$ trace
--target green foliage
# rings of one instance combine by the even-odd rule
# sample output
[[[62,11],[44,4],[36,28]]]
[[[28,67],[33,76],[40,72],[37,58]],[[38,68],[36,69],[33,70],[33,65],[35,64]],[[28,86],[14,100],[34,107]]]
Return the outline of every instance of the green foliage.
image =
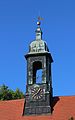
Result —
[[[17,87],[16,91],[14,91],[8,88],[9,87],[3,84],[4,85],[0,86],[0,100],[8,100],[19,99],[24,98],[24,95]]]
[[[20,99],[24,97],[23,93],[17,88],[15,92],[14,93],[14,99]]]

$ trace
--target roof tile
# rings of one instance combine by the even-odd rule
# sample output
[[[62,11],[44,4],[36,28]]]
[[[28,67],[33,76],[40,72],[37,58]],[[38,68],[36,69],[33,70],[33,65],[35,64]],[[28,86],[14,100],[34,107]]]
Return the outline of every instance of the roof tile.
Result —
[[[24,99],[13,100],[5,101],[0,101],[0,120],[67,120],[72,117],[74,117],[75,119],[75,96],[64,96],[60,97],[54,97],[53,100],[53,110],[52,115],[43,115],[35,116],[37,115],[31,116],[22,116],[23,112],[24,103]]]

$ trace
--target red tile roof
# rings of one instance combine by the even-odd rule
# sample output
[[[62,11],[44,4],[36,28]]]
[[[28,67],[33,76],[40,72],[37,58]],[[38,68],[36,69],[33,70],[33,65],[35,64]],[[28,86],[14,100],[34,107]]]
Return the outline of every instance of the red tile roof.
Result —
[[[4,101],[0,101],[0,120],[67,120],[72,117],[74,117],[75,120],[75,96],[66,96],[64,97],[54,97],[53,104],[53,110],[52,115],[46,115],[34,116],[36,115],[32,116],[22,116],[24,104],[24,99],[16,100]]]

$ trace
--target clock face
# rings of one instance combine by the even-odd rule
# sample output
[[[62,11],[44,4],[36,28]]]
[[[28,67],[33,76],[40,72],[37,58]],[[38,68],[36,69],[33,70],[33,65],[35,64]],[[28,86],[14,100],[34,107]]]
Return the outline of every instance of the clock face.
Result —
[[[31,98],[34,100],[42,100],[44,95],[44,91],[43,88],[42,88],[37,85],[38,86],[33,86],[31,89]]]

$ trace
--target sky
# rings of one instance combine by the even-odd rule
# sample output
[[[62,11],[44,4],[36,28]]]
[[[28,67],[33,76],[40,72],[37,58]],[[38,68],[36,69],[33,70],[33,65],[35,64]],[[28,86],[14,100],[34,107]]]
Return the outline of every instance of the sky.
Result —
[[[37,27],[36,23],[37,21],[38,16],[40,16],[44,19],[41,22],[41,28],[43,32],[43,40],[46,41],[51,54],[54,61],[52,64],[52,77],[53,95],[56,96],[66,96],[75,95],[75,0],[24,0],[0,0],[0,85],[4,84],[8,86],[9,88],[14,90],[18,88],[25,93],[26,89],[26,84],[27,78],[26,80],[27,74],[27,69],[26,60],[24,56],[28,51],[30,42],[34,40],[35,38],[35,31]]]

